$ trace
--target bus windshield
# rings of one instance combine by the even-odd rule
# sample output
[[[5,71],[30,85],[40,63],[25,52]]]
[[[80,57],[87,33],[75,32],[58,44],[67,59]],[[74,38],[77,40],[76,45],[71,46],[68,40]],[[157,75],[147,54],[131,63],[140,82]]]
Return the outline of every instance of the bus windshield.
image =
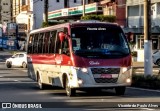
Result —
[[[127,56],[130,52],[128,44],[124,34],[120,27],[90,27],[84,26],[86,27],[77,27],[71,28],[71,33],[72,45],[73,53],[77,55],[82,57],[93,58],[117,58]]]

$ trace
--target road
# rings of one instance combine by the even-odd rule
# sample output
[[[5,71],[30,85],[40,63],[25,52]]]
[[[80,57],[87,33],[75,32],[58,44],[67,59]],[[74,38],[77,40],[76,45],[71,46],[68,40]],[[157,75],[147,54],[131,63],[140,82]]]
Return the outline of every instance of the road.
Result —
[[[26,69],[19,68],[15,68],[7,69],[4,64],[5,63],[0,63],[0,102],[18,102],[23,103],[34,102],[38,104],[40,102],[45,102],[43,106],[55,108],[68,108],[68,110],[72,110],[69,108],[83,108],[83,110],[98,110],[96,111],[102,110],[101,107],[104,110],[108,111],[112,109],[105,107],[110,107],[112,106],[117,107],[121,104],[134,104],[132,103],[138,104],[140,104],[136,102],[148,102],[146,103],[139,103],[142,104],[153,104],[153,106],[151,107],[146,108],[141,107],[143,106],[135,108],[138,110],[151,110],[155,109],[156,105],[160,104],[160,91],[144,90],[145,89],[134,88],[128,87],[124,96],[116,96],[113,90],[105,90],[100,93],[88,93],[80,91],[79,91],[75,97],[67,97],[64,89],[60,88],[49,88],[45,90],[39,90],[36,83],[29,78],[28,78]],[[116,110],[116,108],[113,110],[118,111],[124,110],[120,109]],[[131,111],[132,107],[129,107],[128,110]],[[125,111],[127,111],[126,108]]]

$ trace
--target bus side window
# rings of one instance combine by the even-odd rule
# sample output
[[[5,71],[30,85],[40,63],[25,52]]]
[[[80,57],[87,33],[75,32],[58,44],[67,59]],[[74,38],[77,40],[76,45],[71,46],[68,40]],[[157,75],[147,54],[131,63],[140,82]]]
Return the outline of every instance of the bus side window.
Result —
[[[61,42],[58,36],[58,35],[57,33],[56,40],[56,46],[55,53],[56,53],[60,54],[61,44]]]
[[[48,49],[49,37],[49,32],[46,32],[44,37],[43,46],[43,53],[48,53]]]
[[[68,55],[69,56],[70,55],[69,48],[69,44],[68,39],[67,39],[63,41],[62,44],[62,53]]]
[[[28,43],[28,53],[31,54],[32,52],[32,45],[33,39],[33,35],[30,35]]]
[[[62,47],[63,42],[62,44],[61,42],[58,35],[59,35],[59,32],[63,32],[68,35],[68,28],[65,27],[63,28],[58,29],[58,32],[56,38],[56,46],[55,53],[56,53],[60,54],[64,52],[62,52],[62,48],[63,46]]]
[[[33,47],[34,47],[33,53],[38,53],[38,34],[35,34],[34,39]]]
[[[39,35],[38,46],[38,53],[43,53],[43,37],[44,33],[40,33]]]
[[[49,53],[56,53],[54,52],[55,48],[55,43],[56,35],[57,31],[55,31],[57,30],[53,31],[50,33],[50,37],[49,48]]]

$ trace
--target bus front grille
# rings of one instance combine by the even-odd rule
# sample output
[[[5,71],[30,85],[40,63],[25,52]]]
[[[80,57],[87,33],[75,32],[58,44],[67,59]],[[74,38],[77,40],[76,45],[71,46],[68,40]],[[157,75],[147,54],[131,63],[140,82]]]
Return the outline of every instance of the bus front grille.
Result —
[[[120,68],[91,68],[92,75],[93,74],[119,74],[120,72]]]
[[[94,78],[96,83],[116,83],[118,79],[119,78]]]

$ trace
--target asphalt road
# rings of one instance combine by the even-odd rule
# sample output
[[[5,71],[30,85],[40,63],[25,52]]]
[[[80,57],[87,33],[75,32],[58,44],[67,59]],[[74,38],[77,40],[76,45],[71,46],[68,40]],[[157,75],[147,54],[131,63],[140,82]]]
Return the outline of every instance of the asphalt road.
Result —
[[[125,108],[125,111],[139,110],[143,111],[144,110],[154,110],[155,108],[159,103],[160,106],[160,91],[148,90],[128,87],[124,96],[116,96],[114,91],[112,90],[103,90],[102,92],[98,93],[88,93],[80,91],[78,91],[77,95],[74,97],[67,97],[64,89],[60,88],[49,88],[45,90],[39,90],[36,83],[29,78],[28,78],[26,69],[19,68],[15,68],[7,69],[4,64],[5,63],[0,63],[0,102],[14,102],[12,103],[18,102],[21,104],[27,104],[31,102],[33,102],[37,104],[40,102],[41,105],[41,102],[43,107],[51,108],[55,108],[56,111],[59,110],[64,110],[64,108],[67,108],[67,110],[78,110],[97,110],[97,111],[101,110],[112,111],[110,110],[119,111],[124,110],[124,108],[120,109],[117,109],[117,107],[122,107],[123,105],[132,104],[130,105],[137,104],[135,105],[140,104],[141,106],[135,108],[129,107]],[[142,106],[146,104],[153,104],[153,106],[149,107]],[[43,111],[48,110],[50,109],[43,109]],[[4,111],[9,110],[8,108]],[[115,107],[113,108],[108,108],[110,107]],[[37,109],[33,109],[31,110],[35,110]],[[141,102],[143,103],[138,103]],[[42,110],[37,110],[40,111]]]

